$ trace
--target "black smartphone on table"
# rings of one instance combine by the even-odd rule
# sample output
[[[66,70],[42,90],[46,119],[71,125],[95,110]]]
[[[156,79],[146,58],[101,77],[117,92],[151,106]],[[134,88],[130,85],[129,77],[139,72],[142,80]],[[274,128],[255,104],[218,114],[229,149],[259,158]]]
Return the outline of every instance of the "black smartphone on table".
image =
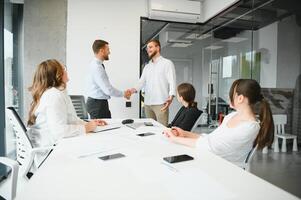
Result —
[[[136,135],[142,137],[146,136],[155,135],[155,133],[147,132],[145,133],[141,133]]]
[[[173,156],[167,157],[165,157],[162,159],[169,163],[174,163],[186,161],[193,160],[194,158],[188,155],[184,154],[180,155]]]
[[[113,154],[99,157],[98,158],[104,161],[115,159],[125,157],[125,155],[120,153],[115,153],[117,154]]]

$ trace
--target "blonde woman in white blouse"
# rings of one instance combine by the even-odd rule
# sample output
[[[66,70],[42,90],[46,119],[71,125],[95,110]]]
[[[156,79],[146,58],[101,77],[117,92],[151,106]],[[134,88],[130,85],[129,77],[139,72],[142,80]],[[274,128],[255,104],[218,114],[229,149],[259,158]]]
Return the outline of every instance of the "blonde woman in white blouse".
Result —
[[[66,85],[68,81],[68,76],[65,67],[55,59],[51,59],[42,62],[38,66],[35,73],[32,86],[29,89],[32,94],[33,100],[31,104],[29,115],[28,126],[30,127],[29,131],[29,135],[35,146],[43,147],[44,146],[50,146],[56,144],[61,139],[67,137],[71,137],[92,132],[97,126],[101,126],[106,124],[106,122],[98,119],[86,122],[78,118],[70,98],[67,93],[66,89]]]
[[[202,151],[207,150],[233,163],[240,163],[244,161],[252,147],[257,145],[257,148],[260,149],[271,144],[273,140],[274,126],[271,111],[268,102],[262,97],[260,85],[255,80],[249,79],[239,79],[234,81],[230,90],[229,95],[231,102],[231,107],[237,111],[226,116],[222,124],[218,128],[208,135],[204,134],[197,134],[186,131],[174,126],[171,130],[167,130],[163,133],[173,142],[186,145],[192,147],[196,147],[198,152],[200,155]],[[255,107],[260,106],[259,116],[259,120],[255,117]]]

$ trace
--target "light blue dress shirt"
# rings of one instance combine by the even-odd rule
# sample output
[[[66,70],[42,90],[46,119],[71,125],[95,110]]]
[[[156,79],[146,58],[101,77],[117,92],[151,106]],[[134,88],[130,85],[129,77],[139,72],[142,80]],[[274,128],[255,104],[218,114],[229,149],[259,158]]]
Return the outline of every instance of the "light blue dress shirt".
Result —
[[[110,99],[111,96],[119,97],[123,97],[123,92],[113,87],[110,82],[107,74],[103,66],[102,67],[103,62],[100,60],[96,58],[95,58],[91,61],[90,66],[89,72],[88,87],[88,96],[94,99]]]

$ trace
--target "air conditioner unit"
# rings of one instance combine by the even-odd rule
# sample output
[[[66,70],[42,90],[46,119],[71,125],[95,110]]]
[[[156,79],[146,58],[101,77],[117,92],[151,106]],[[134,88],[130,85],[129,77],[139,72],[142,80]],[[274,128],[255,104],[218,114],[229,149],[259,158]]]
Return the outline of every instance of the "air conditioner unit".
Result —
[[[183,22],[194,23],[201,22],[201,1],[181,0],[149,0],[149,18],[152,19],[163,20],[179,22]]]

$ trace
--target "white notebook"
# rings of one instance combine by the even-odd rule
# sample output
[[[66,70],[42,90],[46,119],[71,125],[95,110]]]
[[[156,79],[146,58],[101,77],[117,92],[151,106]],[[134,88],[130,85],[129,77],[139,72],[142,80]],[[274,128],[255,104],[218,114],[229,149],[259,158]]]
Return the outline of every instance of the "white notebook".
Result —
[[[109,125],[101,126],[97,126],[95,130],[93,131],[94,133],[99,132],[107,131],[117,129],[121,127],[121,125],[119,124],[107,124]]]
[[[137,129],[145,125],[144,124],[143,122],[138,122],[136,123],[126,124],[126,126],[133,129]]]

